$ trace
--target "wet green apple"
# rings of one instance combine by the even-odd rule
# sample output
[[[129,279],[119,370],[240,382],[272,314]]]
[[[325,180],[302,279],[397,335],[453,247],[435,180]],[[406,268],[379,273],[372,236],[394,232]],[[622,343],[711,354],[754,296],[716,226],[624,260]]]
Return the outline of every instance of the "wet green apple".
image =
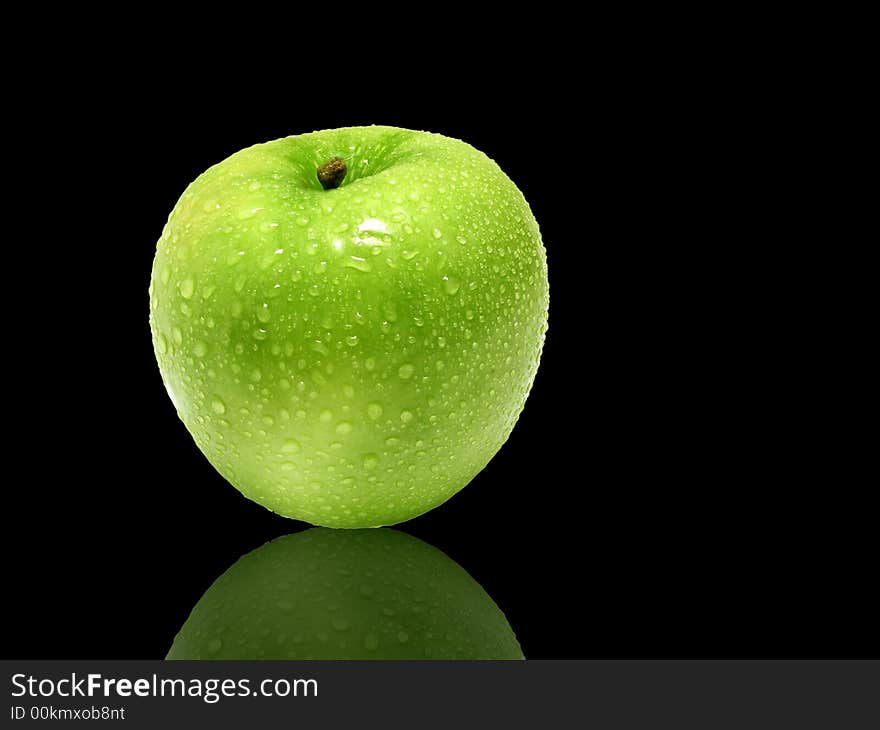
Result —
[[[471,576],[441,552],[418,539],[393,530],[337,530],[316,528],[274,540],[240,559],[219,578],[199,600],[173,642],[167,659],[524,659],[519,644],[503,613]]]
[[[331,130],[289,137],[244,149],[206,171],[187,188],[173,210],[159,240],[151,277],[150,318],[154,349],[165,386],[183,422],[206,457],[242,494],[282,515],[332,527],[365,527],[399,523],[437,506],[461,489],[484,467],[507,439],[524,405],[538,366],[547,323],[548,285],[545,252],[534,217],[520,191],[492,160],[464,142],[431,133],[377,126]]]

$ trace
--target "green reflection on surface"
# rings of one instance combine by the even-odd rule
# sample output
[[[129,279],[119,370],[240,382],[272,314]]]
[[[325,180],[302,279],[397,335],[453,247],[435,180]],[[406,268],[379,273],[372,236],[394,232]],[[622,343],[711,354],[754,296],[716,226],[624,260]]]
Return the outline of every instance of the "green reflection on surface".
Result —
[[[317,528],[276,539],[236,561],[204,594],[174,640],[167,659],[524,659],[518,641],[502,612],[480,586],[462,568],[438,550],[409,535],[389,529],[345,530]]]

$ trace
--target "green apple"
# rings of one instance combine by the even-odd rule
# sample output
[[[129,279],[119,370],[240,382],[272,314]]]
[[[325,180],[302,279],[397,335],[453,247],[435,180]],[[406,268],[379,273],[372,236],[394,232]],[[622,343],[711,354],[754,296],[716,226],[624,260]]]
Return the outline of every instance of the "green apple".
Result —
[[[522,194],[494,162],[466,143],[431,133],[376,126],[337,129],[284,138],[242,150],[203,173],[186,189],[170,216],[157,246],[150,286],[150,319],[154,348],[165,386],[179,415],[210,463],[244,495],[283,515],[331,527],[367,527],[397,523],[436,507],[466,485],[490,460],[509,435],[526,400],[538,366],[547,324],[548,286],[545,252],[536,222]]]
[[[503,613],[473,578],[440,551],[415,538],[393,530],[338,530],[315,528],[270,542],[239,560],[220,577],[199,600],[173,642],[166,659],[524,659],[519,644]]]

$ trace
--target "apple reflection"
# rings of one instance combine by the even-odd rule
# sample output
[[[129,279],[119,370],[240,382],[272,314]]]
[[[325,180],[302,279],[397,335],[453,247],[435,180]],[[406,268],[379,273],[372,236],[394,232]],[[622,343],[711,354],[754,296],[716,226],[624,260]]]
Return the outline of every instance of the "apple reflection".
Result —
[[[468,573],[440,551],[409,535],[390,529],[341,530],[316,528],[276,539],[239,559],[206,591],[175,638],[166,659],[524,659],[518,642],[502,611]]]

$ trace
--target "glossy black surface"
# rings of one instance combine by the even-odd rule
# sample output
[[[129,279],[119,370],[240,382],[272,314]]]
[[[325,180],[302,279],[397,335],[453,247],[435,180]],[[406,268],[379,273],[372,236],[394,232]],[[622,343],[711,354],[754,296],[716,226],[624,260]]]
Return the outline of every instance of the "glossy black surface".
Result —
[[[798,300],[788,298],[778,239],[758,226],[741,227],[748,200],[734,211],[721,203],[747,184],[726,174],[722,144],[687,115],[677,123],[677,99],[658,96],[652,84],[620,86],[597,67],[572,73],[567,93],[581,94],[575,108],[547,84],[494,64],[463,76],[438,70],[402,94],[381,94],[382,84],[338,86],[356,104],[326,104],[327,77],[298,75],[288,94],[255,84],[210,86],[153,76],[120,87],[99,67],[56,79],[23,108],[26,136],[9,144],[23,161],[16,234],[7,238],[6,289],[13,294],[5,337],[10,438],[4,479],[6,658],[160,658],[203,591],[239,556],[278,535],[304,529],[239,496],[206,462],[175,415],[153,359],[147,320],[147,287],[155,242],[174,202],[196,174],[245,145],[314,129],[373,122],[428,129],[464,139],[493,157],[524,192],[543,230],[550,275],[550,329],[535,387],[511,439],[481,475],[447,504],[398,528],[431,543],[467,570],[505,612],[528,658],[602,657],[877,656],[874,543],[866,484],[855,479],[847,449],[820,414],[822,380],[809,370],[816,361],[794,352],[791,336],[809,324]]]

